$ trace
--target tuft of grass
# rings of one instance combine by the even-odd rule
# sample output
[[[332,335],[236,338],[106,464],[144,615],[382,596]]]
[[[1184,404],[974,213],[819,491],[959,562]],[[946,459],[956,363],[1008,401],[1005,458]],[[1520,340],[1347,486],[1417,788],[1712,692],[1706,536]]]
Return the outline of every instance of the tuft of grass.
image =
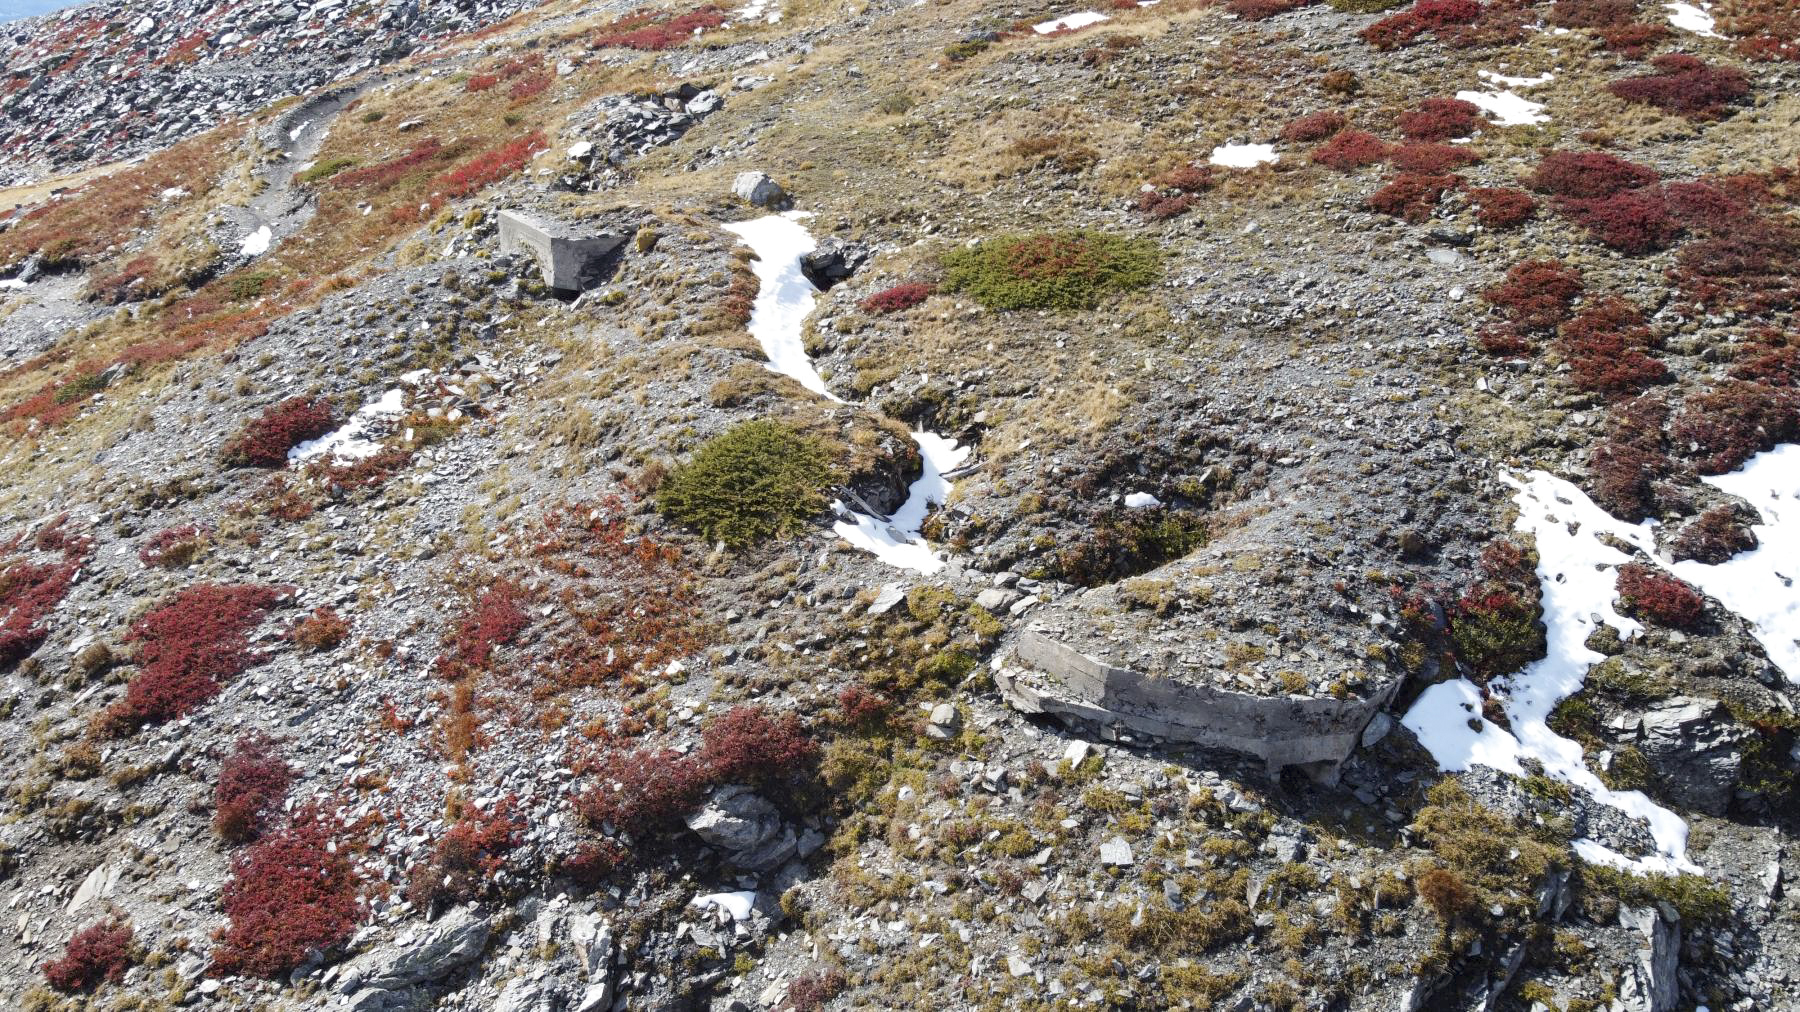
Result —
[[[667,517],[708,537],[737,549],[798,532],[826,507],[825,490],[838,480],[823,444],[786,425],[770,421],[749,421],[738,425],[701,446],[691,461],[671,471],[657,492],[657,506]]]
[[[1154,242],[1090,230],[1003,236],[943,255],[944,290],[965,292],[990,309],[1093,309],[1108,295],[1147,287],[1160,276],[1161,253]]]
[[[318,163],[294,176],[294,182],[301,184],[309,184],[329,178],[358,164],[355,159],[347,157],[335,157]]]

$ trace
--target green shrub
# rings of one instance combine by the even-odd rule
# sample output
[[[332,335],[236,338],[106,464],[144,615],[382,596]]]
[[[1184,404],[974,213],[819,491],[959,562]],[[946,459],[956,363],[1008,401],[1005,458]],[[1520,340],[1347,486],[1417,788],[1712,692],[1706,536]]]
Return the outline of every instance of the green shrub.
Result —
[[[953,43],[944,50],[945,57],[952,62],[960,62],[978,54],[988,48],[990,44],[987,40],[979,39],[969,39]]]
[[[673,470],[657,492],[657,506],[665,515],[709,538],[739,548],[797,532],[827,507],[825,490],[838,480],[825,449],[818,442],[785,425],[767,420],[742,423],[701,446],[690,462]]]
[[[326,179],[355,165],[355,159],[344,157],[339,157],[318,163],[295,175],[295,182],[302,184],[308,184]]]
[[[1612,897],[1627,906],[1648,906],[1658,902],[1668,902],[1690,926],[1721,921],[1732,912],[1732,899],[1728,886],[1716,883],[1701,875],[1638,874],[1602,865],[1586,864],[1580,868],[1580,883],[1584,889],[1591,889]]]
[[[998,237],[943,255],[944,290],[966,292],[987,307],[998,309],[1090,309],[1109,294],[1146,287],[1159,277],[1160,253],[1155,243],[1101,232],[1079,231]]]

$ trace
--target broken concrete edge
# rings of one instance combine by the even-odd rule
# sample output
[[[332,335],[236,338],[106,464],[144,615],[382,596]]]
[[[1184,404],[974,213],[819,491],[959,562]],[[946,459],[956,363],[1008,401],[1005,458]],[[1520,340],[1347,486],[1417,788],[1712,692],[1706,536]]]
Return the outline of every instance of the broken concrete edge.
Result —
[[[1366,726],[1384,709],[1401,684],[1395,680],[1370,697],[1343,699],[1252,695],[1200,684],[1177,682],[1106,664],[1053,639],[1036,629],[1023,632],[1012,656],[1024,668],[1002,665],[993,675],[1004,699],[1021,712],[1051,716],[1065,723],[1095,727],[1103,737],[1115,737],[1121,731],[1169,742],[1190,743],[1254,756],[1263,760],[1272,776],[1294,766],[1319,783],[1335,784],[1339,765],[1353,753]]]
[[[505,254],[520,252],[532,256],[538,264],[547,287],[564,292],[583,291],[583,277],[590,265],[618,250],[628,239],[624,235],[579,234],[573,227],[514,210],[504,210],[498,213],[498,233],[501,252]]]

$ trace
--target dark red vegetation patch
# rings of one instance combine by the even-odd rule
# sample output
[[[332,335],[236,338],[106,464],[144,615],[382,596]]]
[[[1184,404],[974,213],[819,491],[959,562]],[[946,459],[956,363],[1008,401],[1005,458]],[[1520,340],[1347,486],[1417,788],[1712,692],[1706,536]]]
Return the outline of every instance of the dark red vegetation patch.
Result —
[[[1411,8],[1368,25],[1360,34],[1362,38],[1377,49],[1388,50],[1404,47],[1413,43],[1426,33],[1476,23],[1483,15],[1483,6],[1476,0],[1421,0]]]
[[[1598,30],[1603,48],[1632,60],[1642,59],[1652,47],[1670,37],[1671,33],[1666,26],[1658,24],[1633,23]]]
[[[1508,188],[1476,188],[1469,191],[1469,197],[1477,207],[1477,221],[1485,227],[1495,229],[1513,228],[1523,224],[1535,216],[1537,204],[1535,199],[1525,191]]]
[[[1596,199],[1653,184],[1660,178],[1656,171],[1603,152],[1554,152],[1542,160],[1529,181],[1532,189],[1555,196],[1580,199]]]
[[[668,49],[690,39],[699,32],[719,27],[725,21],[726,13],[716,6],[707,5],[690,12],[672,17],[660,18],[655,11],[640,11],[618,19],[602,29],[590,42],[590,48],[624,48],[653,51]]]
[[[1630,563],[1620,567],[1617,576],[1617,588],[1621,599],[1631,613],[1662,625],[1683,630],[1691,630],[1698,626],[1704,614],[1705,604],[1703,597],[1688,584],[1658,569],[1639,563]]]
[[[1420,141],[1440,141],[1470,136],[1481,124],[1479,107],[1460,99],[1433,98],[1423,101],[1415,108],[1400,115],[1397,124],[1402,134],[1410,139]]]
[[[1454,175],[1436,175],[1413,172],[1401,172],[1368,198],[1371,209],[1416,223],[1426,220],[1445,194],[1460,185],[1461,179]]]
[[[1282,140],[1292,143],[1305,143],[1323,140],[1343,130],[1348,125],[1348,119],[1344,114],[1331,110],[1324,110],[1301,117],[1287,124],[1281,132]]]
[[[1771,331],[1756,341],[1740,348],[1728,373],[1734,379],[1753,381],[1778,386],[1800,386],[1800,334],[1785,341],[1777,334]]]
[[[1664,431],[1670,414],[1668,402],[1659,395],[1649,394],[1614,405],[1609,416],[1607,436],[1592,450],[1588,461],[1593,499],[1610,513],[1634,523],[1655,514],[1658,486],[1677,469],[1666,452]]]
[[[890,287],[867,297],[858,304],[865,313],[882,315],[906,310],[922,303],[935,291],[935,286],[928,283],[918,282],[909,282]]]
[[[1566,198],[1558,203],[1559,209],[1587,229],[1595,240],[1608,247],[1624,253],[1636,255],[1665,249],[1672,245],[1683,231],[1670,212],[1664,196],[1656,187],[1618,192],[1604,197],[1589,199]]]
[[[1305,7],[1317,2],[1317,0],[1228,0],[1225,4],[1226,10],[1246,20],[1261,20]]]
[[[1337,170],[1346,172],[1385,161],[1391,154],[1391,147],[1374,135],[1361,130],[1347,130],[1337,134],[1332,140],[1311,152],[1311,159],[1315,162]]]
[[[66,514],[62,514],[41,528],[32,540],[31,548],[44,552],[59,552],[63,558],[57,562],[33,562],[22,551],[25,547],[23,534],[0,546],[0,671],[8,670],[32,654],[48,638],[49,629],[44,623],[61,603],[92,548],[91,537],[69,533]]]
[[[1161,221],[1179,216],[1199,203],[1199,195],[1211,189],[1216,183],[1216,173],[1213,167],[1188,163],[1155,177],[1150,188],[1141,191],[1136,202],[1137,210],[1152,220]]]
[[[1608,28],[1635,22],[1639,0],[1556,0],[1549,13],[1547,21],[1556,27],[1590,29]]]
[[[428,913],[435,908],[476,899],[505,864],[507,855],[521,842],[526,823],[512,813],[517,799],[508,795],[490,813],[471,808],[434,844],[430,855],[409,873],[407,897],[415,906]]]
[[[709,789],[731,783],[771,784],[806,770],[817,759],[819,749],[795,715],[772,716],[758,705],[735,708],[703,731],[701,748],[686,756],[667,750],[616,750],[582,764],[581,772],[595,775],[595,785],[576,799],[576,808],[592,826],[607,823],[635,836],[656,831],[694,808]]]
[[[1470,147],[1437,143],[1407,143],[1392,152],[1391,163],[1394,167],[1405,172],[1428,174],[1444,173],[1449,170],[1468,166],[1480,162],[1480,155]]]
[[[1688,398],[1671,429],[1672,446],[1693,460],[1700,473],[1711,475],[1733,471],[1754,455],[1800,437],[1800,390],[1741,380],[1729,380],[1708,391]]]
[[[214,829],[223,840],[232,843],[246,843],[260,835],[270,820],[280,809],[295,778],[295,770],[277,754],[277,742],[263,735],[253,734],[240,738],[221,766],[214,792]]]
[[[162,568],[180,568],[191,563],[203,546],[205,534],[198,526],[189,524],[165,529],[146,539],[137,552],[140,561],[146,565]]]
[[[267,408],[261,415],[247,423],[224,447],[222,455],[227,466],[277,468],[286,466],[289,451],[301,442],[318,438],[332,431],[338,425],[336,413],[329,403],[319,398],[293,397]]]
[[[1612,398],[1632,396],[1652,385],[1668,380],[1667,366],[1646,354],[1659,344],[1638,308],[1620,298],[1609,296],[1588,307],[1562,325],[1559,331],[1559,350],[1570,363],[1572,379],[1580,389]]]
[[[350,623],[329,606],[320,606],[291,630],[289,636],[296,645],[304,649],[317,652],[333,649],[341,644],[349,637]]]
[[[140,669],[127,688],[124,714],[139,723],[172,719],[187,714],[215,696],[226,681],[264,659],[250,648],[249,637],[268,610],[286,597],[291,591],[267,586],[198,584],[177,592],[132,625],[125,642],[137,644],[136,659]]]
[[[1751,209],[1740,197],[1724,188],[1705,181],[1692,181],[1665,184],[1660,191],[1671,217],[1682,226],[1691,228],[1728,229],[1748,221],[1751,216]]]
[[[1707,308],[1732,308],[1752,314],[1780,312],[1800,304],[1800,229],[1765,218],[1752,218],[1709,236],[1684,243],[1678,255],[1679,271],[1677,277],[1684,292]]]
[[[221,907],[229,919],[210,972],[219,976],[238,974],[274,979],[287,973],[306,960],[311,949],[328,952],[346,942],[364,915],[361,884],[347,847],[337,845],[343,830],[340,822],[313,806],[297,812],[290,825],[268,833],[232,860],[231,876],[221,894]]]
[[[1613,94],[1625,100],[1647,104],[1667,112],[1698,120],[1719,119],[1728,114],[1730,105],[1750,94],[1748,77],[1734,68],[1714,66],[1686,54],[1664,54],[1651,60],[1656,72],[1613,82],[1607,86]]]
[[[1482,292],[1482,298],[1493,306],[1513,325],[1529,330],[1552,329],[1567,319],[1574,303],[1584,289],[1581,271],[1558,261],[1532,260],[1516,264],[1509,270],[1505,281]]]
[[[511,642],[530,624],[530,617],[524,606],[529,599],[526,591],[511,581],[501,580],[478,594],[470,610],[455,623],[451,640],[452,651],[438,659],[439,672],[449,677],[468,669],[483,669],[489,666],[495,649]]]
[[[1671,544],[1672,554],[1676,560],[1694,560],[1710,565],[1719,565],[1737,554],[1757,548],[1758,540],[1750,528],[1751,520],[1743,515],[1737,507],[1721,505],[1706,510],[1684,527]]]
[[[1800,10],[1789,0],[1735,0],[1721,10],[1718,25],[1722,32],[1738,39],[1735,47],[1739,53],[1750,59],[1761,61],[1787,61],[1800,62]]]
[[[71,937],[61,958],[43,965],[45,980],[53,989],[68,994],[91,991],[103,982],[120,983],[132,962],[131,951],[134,940],[134,932],[128,921],[109,919],[91,924]]]

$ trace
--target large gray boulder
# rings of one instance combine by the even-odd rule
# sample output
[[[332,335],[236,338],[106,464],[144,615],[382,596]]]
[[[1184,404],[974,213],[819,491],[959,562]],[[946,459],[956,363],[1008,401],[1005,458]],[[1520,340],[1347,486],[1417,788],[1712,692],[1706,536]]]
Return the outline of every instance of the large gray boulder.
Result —
[[[685,817],[686,825],[706,842],[729,853],[733,863],[748,870],[759,871],[775,867],[793,856],[797,850],[797,839],[792,828],[785,825],[778,810],[769,802],[742,785],[732,785],[719,789],[700,809]]]
[[[1679,926],[1671,916],[1655,907],[1621,909],[1619,916],[1621,925],[1642,935],[1637,961],[1626,968],[1618,983],[1618,996],[1611,1006],[1612,1012],[1673,1012],[1680,994],[1678,980],[1680,937]]]
[[[1733,721],[1718,700],[1675,696],[1643,715],[1639,748],[1657,772],[1664,788],[1676,804],[1716,815],[1724,813],[1731,802],[1740,774],[1743,744],[1748,733]]]
[[[379,1007],[378,998],[362,992],[386,993],[437,981],[477,959],[485,947],[491,932],[490,920],[471,907],[457,907],[425,929],[402,936],[393,943],[359,957],[348,964],[339,975],[336,987],[340,994],[356,994],[355,1003],[363,1007]]]
[[[789,201],[788,195],[783,188],[765,173],[758,171],[747,171],[739,174],[734,180],[733,193],[741,199],[757,207],[778,208],[786,206]]]

